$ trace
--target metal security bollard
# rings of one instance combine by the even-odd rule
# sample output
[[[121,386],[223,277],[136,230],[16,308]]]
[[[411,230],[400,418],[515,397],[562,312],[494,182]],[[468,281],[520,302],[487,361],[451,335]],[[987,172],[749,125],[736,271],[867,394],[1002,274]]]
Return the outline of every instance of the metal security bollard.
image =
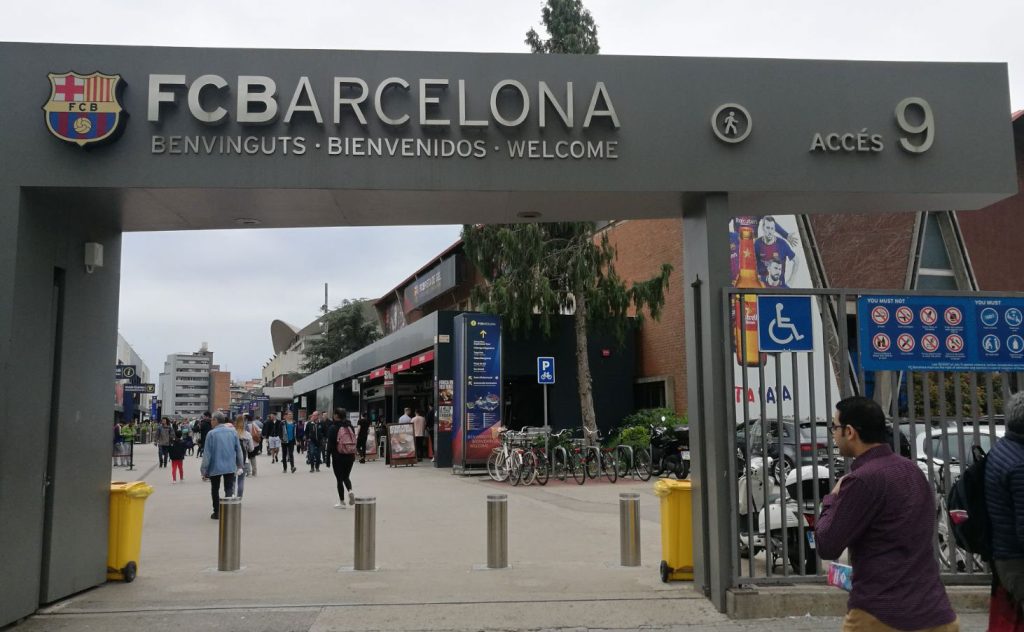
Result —
[[[218,566],[218,571],[238,571],[240,566],[241,514],[241,498],[234,497],[220,499],[219,520]]]
[[[620,493],[620,565],[628,567],[641,566],[640,529],[639,506],[639,493]]]
[[[487,496],[487,529],[488,537],[487,568],[492,569],[499,569],[508,567],[508,534],[507,511],[507,494],[495,494]]]
[[[354,559],[354,570],[360,571],[375,570],[375,525],[376,503],[375,497],[355,497]]]

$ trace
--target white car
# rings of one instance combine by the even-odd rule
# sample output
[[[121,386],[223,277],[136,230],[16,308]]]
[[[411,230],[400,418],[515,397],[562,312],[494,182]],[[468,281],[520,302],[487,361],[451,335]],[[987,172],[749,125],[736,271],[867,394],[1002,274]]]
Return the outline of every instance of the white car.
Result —
[[[979,425],[964,423],[962,429],[954,425],[946,428],[933,428],[918,434],[916,440],[916,452],[918,464],[927,477],[932,470],[932,477],[940,491],[944,493],[949,489],[949,485],[942,482],[946,477],[946,467],[948,466],[949,484],[956,480],[964,467],[973,464],[972,447],[977,444],[988,454],[996,441],[1005,435],[1005,425],[999,424],[994,426],[995,441],[993,438],[993,427],[987,424]]]

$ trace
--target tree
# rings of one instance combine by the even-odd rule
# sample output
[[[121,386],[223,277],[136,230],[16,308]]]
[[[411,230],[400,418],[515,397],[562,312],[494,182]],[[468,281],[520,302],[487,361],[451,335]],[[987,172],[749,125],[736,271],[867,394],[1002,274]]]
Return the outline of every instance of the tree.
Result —
[[[462,235],[466,255],[484,278],[484,284],[474,289],[474,302],[483,310],[501,314],[511,332],[529,332],[536,320],[544,335],[550,334],[552,316],[573,311],[579,397],[584,427],[594,432],[597,428],[588,353],[588,325],[597,325],[610,329],[622,341],[628,328],[631,308],[640,319],[645,308],[654,319],[660,316],[672,266],[664,262],[658,275],[628,287],[615,271],[616,252],[605,234],[595,237],[595,225],[590,222],[563,222],[563,223],[463,226]]]
[[[364,311],[365,299],[350,300],[346,298],[339,307],[325,315],[326,334],[308,341],[304,353],[305,358],[301,368],[307,374],[315,372],[365,347],[381,338],[381,333],[377,323],[368,320]]]
[[[600,50],[597,37],[597,27],[590,12],[584,8],[581,0],[548,0],[542,10],[542,21],[549,35],[548,40],[542,40],[532,27],[527,33],[525,42],[533,53],[581,54],[598,54]]]

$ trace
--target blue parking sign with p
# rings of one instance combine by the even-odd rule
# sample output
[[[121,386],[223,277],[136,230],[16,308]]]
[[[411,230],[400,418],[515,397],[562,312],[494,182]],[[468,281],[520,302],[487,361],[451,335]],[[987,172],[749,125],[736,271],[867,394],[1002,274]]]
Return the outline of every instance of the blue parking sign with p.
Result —
[[[814,342],[812,319],[812,296],[802,296],[758,295],[758,347],[760,352],[813,352]]]
[[[555,361],[553,357],[537,357],[537,380],[538,384],[555,384]]]

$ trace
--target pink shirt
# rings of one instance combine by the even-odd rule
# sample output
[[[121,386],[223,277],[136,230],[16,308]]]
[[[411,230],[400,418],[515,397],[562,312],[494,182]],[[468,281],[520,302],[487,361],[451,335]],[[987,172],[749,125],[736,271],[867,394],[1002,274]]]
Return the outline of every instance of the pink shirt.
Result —
[[[426,421],[424,417],[420,415],[416,415],[412,420],[414,427],[414,436],[424,436],[425,430]]]

